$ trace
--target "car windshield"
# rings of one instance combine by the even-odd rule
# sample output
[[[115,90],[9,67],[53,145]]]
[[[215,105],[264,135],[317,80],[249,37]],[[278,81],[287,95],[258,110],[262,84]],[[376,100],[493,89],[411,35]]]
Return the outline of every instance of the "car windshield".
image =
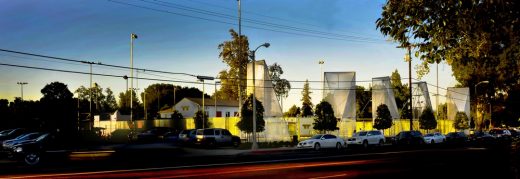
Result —
[[[366,136],[367,134],[367,132],[359,132],[354,135],[356,136]]]
[[[319,139],[324,135],[314,135],[314,136],[309,139]]]
[[[44,134],[40,136],[35,140],[37,141],[41,141],[45,139],[49,134]]]
[[[435,135],[433,134],[426,134],[425,137],[433,137]]]

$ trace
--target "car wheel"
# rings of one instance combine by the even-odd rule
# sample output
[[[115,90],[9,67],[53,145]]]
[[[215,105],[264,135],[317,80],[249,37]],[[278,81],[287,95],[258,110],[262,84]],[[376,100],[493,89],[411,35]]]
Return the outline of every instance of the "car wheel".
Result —
[[[435,144],[435,141],[433,140],[431,140],[431,144]]]
[[[36,165],[40,163],[40,155],[36,153],[30,153],[28,154],[24,157],[24,159],[25,163],[32,166]]]
[[[336,144],[336,149],[339,150],[343,149],[342,148],[342,145],[339,143]]]
[[[380,140],[378,145],[380,146],[380,147],[384,145],[384,141],[382,140]]]
[[[366,148],[364,149],[368,148],[368,142],[369,141],[365,140],[363,142],[363,148]]]
[[[317,142],[314,146],[314,148],[317,152],[318,151],[321,149],[321,145],[318,143]]]
[[[237,148],[238,146],[239,148],[240,142],[236,141],[233,141],[233,147]]]

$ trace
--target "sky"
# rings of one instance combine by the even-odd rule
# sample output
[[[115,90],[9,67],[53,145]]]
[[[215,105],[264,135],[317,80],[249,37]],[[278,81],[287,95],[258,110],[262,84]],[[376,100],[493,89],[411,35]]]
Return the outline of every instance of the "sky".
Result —
[[[130,34],[135,33],[139,37],[134,42],[134,67],[139,68],[217,77],[218,72],[228,68],[219,57],[218,44],[231,39],[229,29],[238,29],[237,0],[111,0],[20,0],[14,1],[0,0],[0,49],[19,51],[44,55],[123,66],[130,66]],[[376,27],[375,22],[380,16],[385,0],[298,0],[242,0],[242,34],[248,36],[251,49],[265,42],[269,42],[271,47],[259,49],[256,54],[257,60],[265,59],[268,64],[277,63],[282,66],[284,73],[281,77],[293,81],[321,81],[319,60],[325,61],[322,67],[324,72],[356,71],[357,85],[368,87],[373,77],[389,76],[396,68],[404,79],[408,77],[408,65],[404,60],[405,50],[397,48],[398,44],[393,43],[380,33]],[[21,95],[20,86],[16,82],[27,82],[23,90],[25,100],[39,100],[42,96],[40,91],[45,85],[58,80],[68,85],[69,90],[75,91],[79,86],[89,86],[89,75],[57,72],[12,67],[0,65],[0,99],[13,100]],[[89,65],[0,52],[0,63],[85,72],[89,72]],[[126,81],[121,78],[93,76],[93,81],[104,88],[110,87],[117,95],[125,89]],[[439,86],[445,88],[453,86],[457,83],[448,64],[440,63],[439,68]],[[284,111],[294,104],[300,106],[302,82],[292,82],[288,98],[284,100]],[[195,82],[195,77],[139,72],[139,77]],[[92,65],[93,73],[120,75],[130,75],[128,70]],[[141,91],[150,84],[164,82],[149,80],[139,80],[133,85]],[[436,85],[435,65],[431,67],[432,72],[420,80]],[[315,105],[321,100],[321,90],[312,90],[312,100]],[[168,82],[176,85],[202,88],[201,84],[174,82]],[[212,95],[215,86],[206,84],[206,93]],[[310,83],[311,89],[321,89],[322,83]],[[435,86],[427,86],[432,94],[436,92]],[[414,57],[413,66],[421,62]],[[440,94],[445,95],[447,91],[440,89]],[[435,97],[431,94],[432,103],[435,104]],[[441,95],[440,102],[446,101]],[[413,71],[413,78],[417,77]]]

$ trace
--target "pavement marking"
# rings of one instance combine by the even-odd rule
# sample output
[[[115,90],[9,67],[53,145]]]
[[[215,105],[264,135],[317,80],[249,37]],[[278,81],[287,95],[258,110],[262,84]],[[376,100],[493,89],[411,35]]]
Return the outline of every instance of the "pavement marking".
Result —
[[[31,178],[54,177],[59,177],[79,175],[107,174],[111,173],[134,172],[145,171],[158,170],[179,169],[201,167],[208,167],[219,166],[234,165],[253,164],[272,163],[281,162],[300,161],[304,160],[327,159],[333,158],[352,157],[358,156],[379,155],[386,155],[393,154],[408,153],[430,151],[435,151],[432,149],[428,149],[424,150],[420,150],[398,151],[394,152],[372,153],[357,154],[341,155],[332,156],[316,157],[298,158],[290,159],[266,160],[262,161],[239,162],[212,164],[191,165],[185,166],[164,167],[160,167],[137,169],[111,170],[105,171],[83,172],[70,173],[48,174],[37,175],[27,176],[7,176],[12,179],[27,178]]]
[[[333,175],[320,177],[308,178],[311,179],[319,179],[330,178],[343,177],[348,175],[346,174],[340,174],[336,175]]]

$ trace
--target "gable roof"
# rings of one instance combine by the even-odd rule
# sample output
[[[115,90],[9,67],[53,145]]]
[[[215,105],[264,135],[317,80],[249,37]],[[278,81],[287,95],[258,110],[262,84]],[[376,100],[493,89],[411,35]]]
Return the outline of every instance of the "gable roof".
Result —
[[[232,100],[221,100],[219,99],[215,101],[217,102],[216,105],[219,106],[234,107],[238,107],[239,105],[238,101]],[[200,106],[202,106],[202,98],[185,98],[199,105]],[[206,99],[205,100],[206,106],[214,106],[215,104],[215,103],[214,99],[208,98]]]

